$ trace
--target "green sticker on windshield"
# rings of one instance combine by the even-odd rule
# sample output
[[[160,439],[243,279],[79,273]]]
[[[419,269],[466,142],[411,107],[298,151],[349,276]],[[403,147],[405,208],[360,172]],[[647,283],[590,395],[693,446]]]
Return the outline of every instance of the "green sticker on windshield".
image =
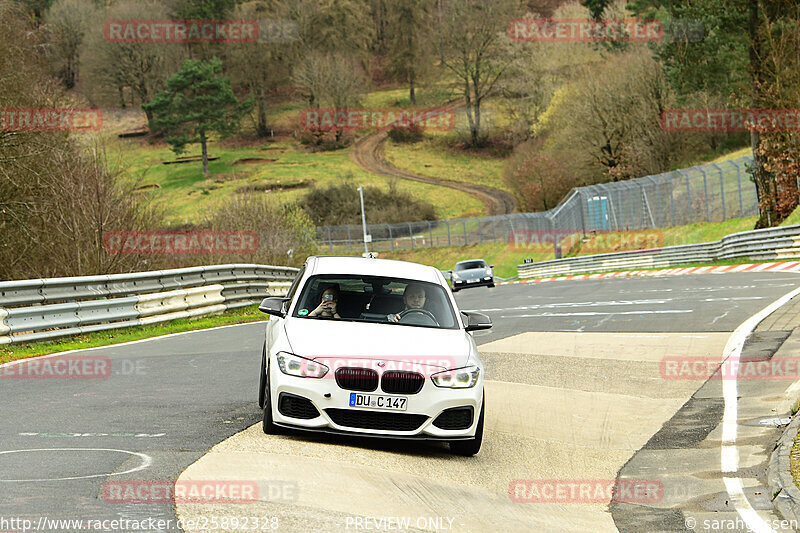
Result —
[[[309,313],[308,309],[301,309],[298,311],[298,315],[303,316],[307,315]]]

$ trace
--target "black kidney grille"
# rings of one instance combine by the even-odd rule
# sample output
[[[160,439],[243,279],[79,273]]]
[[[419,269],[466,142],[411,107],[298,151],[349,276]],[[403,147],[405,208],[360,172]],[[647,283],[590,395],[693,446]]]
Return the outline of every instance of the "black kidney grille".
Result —
[[[340,426],[363,429],[390,431],[415,431],[428,419],[427,415],[399,413],[385,413],[381,412],[341,409],[332,408],[325,410],[333,422]]]
[[[425,379],[423,375],[415,372],[390,370],[383,373],[381,380],[381,387],[384,392],[399,394],[416,394],[422,389]]]
[[[434,420],[433,425],[440,429],[449,430],[462,430],[471,427],[473,421],[474,411],[472,406],[467,406],[463,407],[459,407],[446,409]]]
[[[356,391],[371,392],[377,389],[379,380],[377,372],[371,369],[360,368],[356,367],[344,367],[336,370],[335,375],[336,382],[339,387],[343,389]]]
[[[281,393],[278,402],[278,409],[281,414],[288,417],[302,419],[311,419],[319,417],[320,413],[309,399],[286,393]]]

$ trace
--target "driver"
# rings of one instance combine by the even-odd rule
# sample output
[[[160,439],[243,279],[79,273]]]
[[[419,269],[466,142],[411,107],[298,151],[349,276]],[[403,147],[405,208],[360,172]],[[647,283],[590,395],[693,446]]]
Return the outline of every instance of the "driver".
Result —
[[[403,294],[404,310],[415,309],[423,309],[426,299],[426,292],[424,286],[420,284],[412,283],[406,286]],[[388,314],[388,319],[393,322],[398,322],[400,319],[400,314]]]

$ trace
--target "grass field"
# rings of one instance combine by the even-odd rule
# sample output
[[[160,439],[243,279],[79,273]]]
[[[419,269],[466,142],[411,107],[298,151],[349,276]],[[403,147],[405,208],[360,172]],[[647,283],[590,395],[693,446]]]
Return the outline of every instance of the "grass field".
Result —
[[[359,185],[373,185],[388,191],[390,179],[365,172],[349,159],[349,149],[327,152],[313,153],[306,151],[295,141],[260,143],[250,146],[231,146],[225,143],[210,143],[209,154],[220,158],[209,163],[210,176],[203,177],[201,162],[195,162],[164,166],[161,162],[174,160],[175,156],[165,144],[153,144],[137,139],[113,140],[109,150],[112,159],[118,157],[130,178],[138,180],[141,187],[155,187],[142,194],[152,194],[157,201],[167,204],[168,222],[173,223],[200,222],[223,201],[237,194],[262,194],[281,202],[298,200],[312,186],[324,186],[337,183],[349,178]],[[482,204],[469,194],[423,183],[398,180],[398,189],[433,204],[439,218],[451,218],[482,211]],[[200,150],[194,147],[187,155],[198,155]]]

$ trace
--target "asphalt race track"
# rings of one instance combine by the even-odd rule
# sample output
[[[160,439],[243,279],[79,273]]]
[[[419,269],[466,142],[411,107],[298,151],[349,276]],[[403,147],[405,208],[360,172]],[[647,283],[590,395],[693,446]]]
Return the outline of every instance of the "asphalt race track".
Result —
[[[483,450],[476,458],[453,458],[442,444],[392,442],[297,435],[267,437],[258,427],[262,415],[256,404],[263,324],[251,324],[183,334],[59,357],[91,356],[110,359],[111,373],[98,379],[0,379],[0,531],[23,531],[1,519],[28,519],[41,530],[67,530],[42,519],[172,519],[171,526],[149,530],[175,530],[174,519],[205,514],[278,516],[281,531],[343,531],[368,530],[355,517],[411,517],[410,531],[457,531],[616,530],[605,502],[563,505],[520,503],[509,496],[509,484],[518,479],[610,479],[703,384],[697,381],[666,382],[658,379],[658,359],[670,354],[717,357],[730,332],[753,314],[800,285],[798,274],[756,273],[573,281],[462,290],[455,296],[463,310],[485,311],[495,323],[492,330],[475,333],[487,366],[487,419]],[[184,472],[184,479],[251,479],[292,485],[291,498],[214,507],[108,502],[102,487],[110,479],[172,481]]]

